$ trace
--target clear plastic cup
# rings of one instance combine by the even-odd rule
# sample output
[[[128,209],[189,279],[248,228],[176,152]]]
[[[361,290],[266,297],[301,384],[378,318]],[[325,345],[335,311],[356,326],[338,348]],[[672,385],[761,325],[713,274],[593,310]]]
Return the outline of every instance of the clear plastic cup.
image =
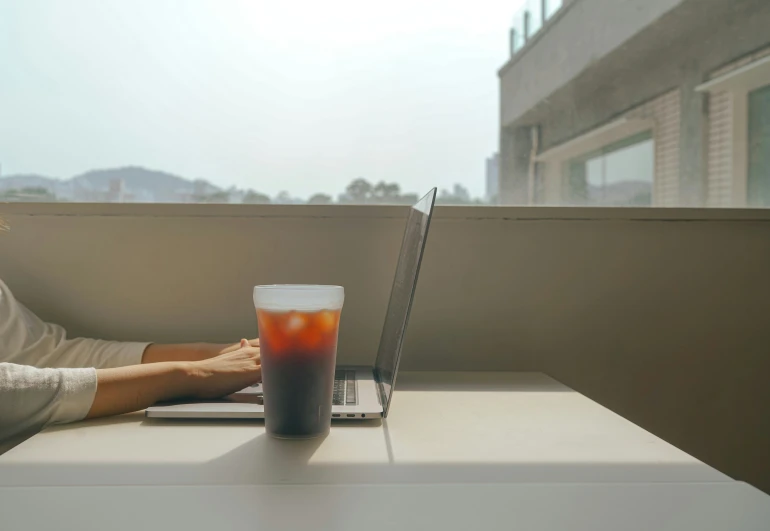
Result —
[[[340,316],[344,300],[344,289],[339,286],[301,285],[272,285],[254,287],[254,302],[258,321],[261,355],[266,430],[268,434],[282,438],[310,438],[325,435],[330,431],[333,388]]]

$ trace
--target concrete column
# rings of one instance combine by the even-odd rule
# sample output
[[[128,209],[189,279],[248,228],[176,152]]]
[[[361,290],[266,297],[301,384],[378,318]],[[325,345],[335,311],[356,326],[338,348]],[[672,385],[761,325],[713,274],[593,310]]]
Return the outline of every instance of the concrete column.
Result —
[[[680,127],[680,153],[679,206],[694,207],[702,207],[706,205],[707,187],[707,143],[708,121],[706,106],[707,99],[704,93],[696,92],[695,88],[704,81],[697,62],[691,61],[684,65],[685,72],[684,81],[681,86],[680,95],[681,110]]]
[[[502,129],[500,135],[500,190],[501,204],[508,205],[524,205],[528,204],[529,191],[528,182],[530,155],[532,147],[532,139],[529,127],[519,127],[511,129]]]

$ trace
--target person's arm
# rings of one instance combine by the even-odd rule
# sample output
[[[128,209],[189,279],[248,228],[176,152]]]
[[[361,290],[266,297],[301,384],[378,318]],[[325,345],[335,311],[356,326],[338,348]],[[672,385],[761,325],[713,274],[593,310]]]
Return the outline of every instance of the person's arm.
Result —
[[[127,367],[104,369],[66,369],[38,368],[10,363],[0,363],[0,443],[21,434],[34,432],[50,425],[71,422],[83,419],[125,413],[142,409],[160,401],[187,398],[216,398],[230,394],[260,381],[261,371],[259,348],[250,346],[244,339],[237,349],[214,358],[193,362],[163,362]]]
[[[158,402],[184,398],[216,398],[227,395],[259,382],[261,378],[260,350],[250,345],[245,339],[233,349],[216,357],[193,362],[179,361],[157,362],[123,368],[103,369],[97,371],[98,384],[95,396],[87,416],[89,418],[118,414],[143,409]]]
[[[30,434],[49,424],[69,422],[82,419],[88,411],[93,401],[97,386],[97,377],[96,370],[92,368],[70,369],[61,369],[39,368],[11,363],[0,363],[0,448],[6,441],[23,434]]]
[[[193,343],[191,344],[150,344],[144,351],[141,361],[142,364],[164,362],[189,361],[200,361],[231,352],[240,348],[240,344],[222,344],[200,343]],[[259,347],[259,339],[253,339],[248,341],[249,345],[253,347]]]
[[[231,344],[195,343],[183,344],[155,344],[144,342],[130,342],[108,341],[86,338],[78,338],[68,339],[66,332],[61,326],[43,321],[21,304],[16,301],[16,309],[19,315],[18,322],[24,325],[24,333],[34,338],[17,351],[13,358],[5,361],[43,368],[71,368],[94,367],[98,369],[117,368],[149,363],[180,361],[199,361],[212,358],[239,349],[239,343]],[[249,340],[250,346],[259,347],[259,339]]]
[[[97,383],[93,400],[88,409],[86,418],[100,417],[140,410],[158,402],[193,396],[195,387],[191,372],[184,362],[161,362],[151,364],[96,370]]]
[[[15,299],[10,291],[0,281],[0,361],[42,368],[81,368],[85,367],[104,368],[118,367],[139,364],[148,345],[144,342],[120,342],[81,338],[68,339],[65,329],[56,324],[44,322],[22,304]]]
[[[93,367],[99,369],[122,367],[150,363],[173,361],[201,361],[238,349],[238,344],[215,344],[201,343],[166,345],[157,345],[144,342],[122,342],[80,338],[69,339],[61,326],[43,321],[16,299],[6,285],[0,279],[0,361],[41,368],[74,368]],[[258,340],[251,340],[251,346],[259,346]]]

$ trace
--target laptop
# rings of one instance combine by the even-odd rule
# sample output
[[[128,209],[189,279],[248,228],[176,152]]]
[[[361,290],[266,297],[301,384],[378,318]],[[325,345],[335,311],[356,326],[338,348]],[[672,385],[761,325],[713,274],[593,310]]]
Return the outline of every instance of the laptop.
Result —
[[[332,415],[334,419],[349,420],[387,417],[396,381],[402,349],[435,200],[436,192],[435,187],[411,208],[405,230],[375,364],[371,367],[337,366],[335,376]],[[160,404],[147,408],[145,416],[156,418],[264,418],[264,411],[261,384],[257,384],[219,400]]]

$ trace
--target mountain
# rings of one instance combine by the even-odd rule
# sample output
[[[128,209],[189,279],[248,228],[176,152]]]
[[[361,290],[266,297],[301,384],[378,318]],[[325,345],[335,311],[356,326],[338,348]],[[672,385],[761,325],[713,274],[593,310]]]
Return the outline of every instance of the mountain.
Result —
[[[12,175],[0,178],[0,192],[28,188],[44,188],[61,200],[74,201],[116,201],[169,202],[185,202],[194,197],[210,195],[221,191],[221,189],[203,180],[194,181],[168,173],[134,166],[118,168],[93,170],[64,180],[38,175]]]
[[[171,195],[178,192],[192,193],[194,188],[193,182],[178,176],[165,172],[145,169],[140,167],[124,167],[122,168],[93,170],[74,177],[71,180],[75,185],[94,190],[107,189],[114,180],[122,180],[126,188],[134,190],[144,189],[151,190],[157,195]]]
[[[50,189],[62,182],[53,178],[35,174],[20,174],[0,178],[0,190],[19,189],[23,188],[42,187]]]

